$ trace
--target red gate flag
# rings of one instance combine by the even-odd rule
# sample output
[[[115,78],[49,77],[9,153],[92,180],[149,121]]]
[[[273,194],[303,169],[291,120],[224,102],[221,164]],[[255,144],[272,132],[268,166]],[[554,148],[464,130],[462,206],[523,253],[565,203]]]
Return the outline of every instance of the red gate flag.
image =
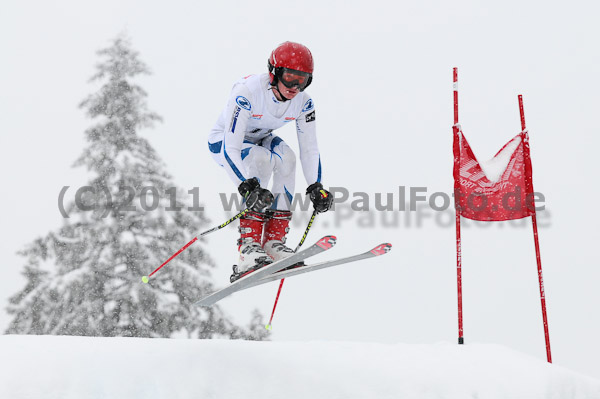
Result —
[[[523,131],[503,146],[501,150],[489,161],[482,166],[476,158],[459,125],[454,130],[454,169],[455,191],[457,211],[462,216],[469,219],[483,221],[500,221],[518,219],[531,216],[534,209],[531,166],[529,154],[529,140],[527,131]]]
[[[548,362],[552,363],[546,306],[545,291],[543,282],[542,269],[532,177],[532,172],[528,132],[526,128],[522,95],[518,96],[521,124],[521,132],[501,148],[492,160],[483,165],[479,163],[465,138],[458,120],[458,87],[457,68],[453,68],[454,113],[453,136],[455,196],[456,221],[458,329],[458,344],[464,344],[462,296],[462,258],[461,217],[482,221],[499,221],[517,219],[531,216],[537,265],[547,358]]]

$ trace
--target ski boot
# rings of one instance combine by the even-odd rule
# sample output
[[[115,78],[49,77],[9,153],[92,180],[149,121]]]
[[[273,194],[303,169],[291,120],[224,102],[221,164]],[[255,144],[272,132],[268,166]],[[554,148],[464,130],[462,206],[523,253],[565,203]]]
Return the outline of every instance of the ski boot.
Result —
[[[233,273],[230,278],[230,282],[233,282],[268,264],[272,263],[272,260],[263,249],[261,245],[261,241],[265,216],[263,213],[250,211],[240,218],[240,222],[239,231],[241,235],[240,239],[238,240],[239,260],[238,264],[233,266]]]
[[[266,215],[268,219],[265,225],[265,230],[263,240],[263,248],[268,255],[275,261],[287,258],[295,253],[295,251],[285,245],[286,239],[286,235],[289,230],[289,223],[292,217],[292,212],[285,210],[267,210]],[[301,262],[281,270],[289,270],[303,265],[305,263]]]

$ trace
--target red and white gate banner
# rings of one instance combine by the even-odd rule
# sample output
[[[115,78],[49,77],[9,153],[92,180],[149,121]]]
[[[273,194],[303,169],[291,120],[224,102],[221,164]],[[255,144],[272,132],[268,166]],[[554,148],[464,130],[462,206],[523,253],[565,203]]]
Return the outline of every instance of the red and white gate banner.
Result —
[[[531,179],[531,164],[529,154],[529,137],[526,131],[520,133],[502,147],[494,157],[483,166],[476,158],[459,125],[454,130],[454,169],[455,191],[457,212],[462,216],[469,219],[483,221],[500,221],[518,219],[531,216],[535,208]]]

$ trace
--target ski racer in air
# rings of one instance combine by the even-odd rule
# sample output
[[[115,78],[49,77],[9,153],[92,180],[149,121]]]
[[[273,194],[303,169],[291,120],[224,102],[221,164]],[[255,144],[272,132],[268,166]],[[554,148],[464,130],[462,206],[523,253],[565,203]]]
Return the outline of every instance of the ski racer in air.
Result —
[[[247,76],[234,84],[228,102],[209,135],[208,146],[213,158],[226,172],[242,196],[249,211],[240,218],[238,247],[239,261],[231,278],[232,282],[272,262],[289,257],[295,252],[285,244],[290,221],[292,217],[291,206],[295,189],[296,155],[281,137],[272,132],[292,121],[296,124],[300,163],[308,186],[306,190],[317,213],[325,212],[331,208],[333,198],[321,183],[322,177],[321,159],[317,143],[315,120],[315,107],[312,99],[304,90],[311,84],[313,76],[313,57],[308,48],[298,43],[284,42],[273,50],[268,60],[268,73]],[[267,188],[272,177],[271,190]]]

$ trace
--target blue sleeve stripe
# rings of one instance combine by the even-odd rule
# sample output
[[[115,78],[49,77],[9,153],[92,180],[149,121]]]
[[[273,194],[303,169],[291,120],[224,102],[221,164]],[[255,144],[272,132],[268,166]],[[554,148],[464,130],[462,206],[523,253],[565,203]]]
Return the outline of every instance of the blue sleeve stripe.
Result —
[[[321,182],[321,166],[320,155],[319,157],[318,174],[317,178],[317,182]]]
[[[231,128],[231,133],[235,133],[235,129],[240,111],[241,111],[241,108],[238,106],[234,112],[233,115],[232,123]]]

